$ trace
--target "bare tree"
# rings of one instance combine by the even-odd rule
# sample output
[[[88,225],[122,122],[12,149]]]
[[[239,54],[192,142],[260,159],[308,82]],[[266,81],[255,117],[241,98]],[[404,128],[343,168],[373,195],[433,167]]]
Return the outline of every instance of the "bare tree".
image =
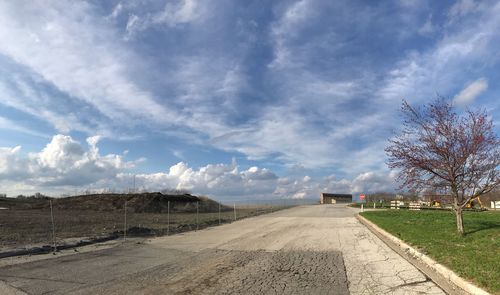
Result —
[[[385,150],[389,158],[388,167],[399,170],[398,179],[403,186],[411,190],[432,189],[446,192],[452,196],[453,200],[452,208],[456,216],[457,232],[464,234],[463,216],[462,211],[466,204],[472,199],[492,191],[500,182],[500,174],[498,168],[500,161],[500,142],[494,131],[492,120],[488,118],[485,111],[474,111],[468,110],[460,115],[456,112],[452,104],[443,98],[437,98],[435,102],[419,108],[412,107],[408,102],[403,101],[402,110],[404,120],[402,133],[389,141],[389,145]]]

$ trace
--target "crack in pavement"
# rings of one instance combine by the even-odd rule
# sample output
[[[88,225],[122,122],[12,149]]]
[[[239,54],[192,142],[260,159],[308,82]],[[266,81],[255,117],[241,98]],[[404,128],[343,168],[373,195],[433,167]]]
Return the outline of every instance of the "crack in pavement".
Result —
[[[419,281],[414,282],[406,283],[392,287],[391,286],[391,290],[393,290],[407,286],[412,286],[420,284],[429,282],[430,280],[431,282],[430,278],[426,278],[425,280]]]
[[[77,254],[7,267],[0,267],[0,273],[13,276],[7,280],[9,284],[20,287],[32,294],[52,293],[57,294],[208,294],[388,294],[445,294],[437,286],[412,265],[392,250],[354,218],[354,210],[332,205],[299,207],[203,230],[149,240],[141,244],[128,244],[88,254]],[[45,275],[49,273],[54,282],[29,279]],[[85,284],[68,283],[75,276]]]

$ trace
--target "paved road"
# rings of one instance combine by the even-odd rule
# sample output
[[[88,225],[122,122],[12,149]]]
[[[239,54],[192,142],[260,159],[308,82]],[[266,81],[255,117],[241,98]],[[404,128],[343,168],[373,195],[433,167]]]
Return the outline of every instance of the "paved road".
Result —
[[[336,205],[298,207],[200,231],[153,239],[141,242],[131,241],[106,249],[0,267],[0,279],[10,286],[31,294],[251,294],[445,294],[436,285],[377,238],[354,218],[355,210]]]

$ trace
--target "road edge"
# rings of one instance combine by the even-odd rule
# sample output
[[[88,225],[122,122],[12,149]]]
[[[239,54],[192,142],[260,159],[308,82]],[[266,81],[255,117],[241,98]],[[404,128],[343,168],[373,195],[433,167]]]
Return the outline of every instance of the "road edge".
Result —
[[[394,236],[362,216],[358,214],[355,217],[373,233],[392,249],[408,261],[432,280],[448,294],[461,294],[492,295],[484,290],[460,277],[451,270],[437,262],[428,256],[415,249],[400,239]]]

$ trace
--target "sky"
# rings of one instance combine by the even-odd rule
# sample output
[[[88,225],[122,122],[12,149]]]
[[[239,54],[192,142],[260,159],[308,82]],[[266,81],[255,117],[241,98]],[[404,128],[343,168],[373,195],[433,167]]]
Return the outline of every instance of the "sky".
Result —
[[[396,172],[387,169],[384,149],[401,124],[400,107],[403,98],[415,105],[428,103],[439,95],[452,99],[459,110],[482,108],[487,110],[499,130],[500,102],[498,98],[500,69],[500,1],[327,1],[311,0],[289,1],[163,0],[111,1],[14,1],[0,0],[0,192],[10,196],[39,192],[55,196],[93,191],[125,191],[133,187],[144,190],[180,189],[220,199],[315,198],[322,192],[351,193],[355,194],[397,190]]]

